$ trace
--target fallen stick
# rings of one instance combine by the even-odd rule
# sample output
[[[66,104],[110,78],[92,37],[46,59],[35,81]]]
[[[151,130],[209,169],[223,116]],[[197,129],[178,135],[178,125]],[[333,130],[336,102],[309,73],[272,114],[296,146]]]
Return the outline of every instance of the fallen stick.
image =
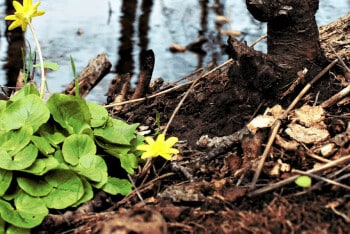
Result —
[[[109,73],[111,66],[112,66],[109,60],[105,54],[101,54],[96,57],[97,58],[92,59],[79,75],[77,79],[78,79],[79,89],[79,93],[81,97],[86,97],[91,90],[98,84],[105,75]],[[73,80],[64,90],[62,93],[73,95],[75,94],[75,81]]]
[[[274,190],[283,186],[291,183],[295,181],[295,179],[300,175],[293,175],[293,176],[278,182],[274,184],[269,185],[265,187],[258,189],[248,193],[247,195],[251,197],[251,196],[255,196],[260,195],[267,192]],[[350,161],[350,155],[346,155],[346,156],[340,158],[336,160],[325,164],[317,168],[312,169],[305,172],[309,174],[314,173],[320,172],[333,167],[341,164]]]

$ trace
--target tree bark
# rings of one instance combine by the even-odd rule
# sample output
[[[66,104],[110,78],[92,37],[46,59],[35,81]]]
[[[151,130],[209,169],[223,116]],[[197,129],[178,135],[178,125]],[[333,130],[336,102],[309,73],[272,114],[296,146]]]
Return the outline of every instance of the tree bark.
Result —
[[[304,1],[286,0],[276,1],[274,0],[246,0],[247,7],[251,14],[257,19],[264,22],[267,22],[267,50],[268,58],[275,62],[279,66],[285,69],[292,69],[299,65],[304,65],[305,61],[313,63],[318,63],[323,56],[319,41],[319,33],[315,18],[316,11],[318,10],[319,0],[313,0]]]
[[[315,18],[315,14],[318,8],[319,0],[300,1],[288,0],[246,0],[246,4],[249,11],[256,19],[267,23],[267,55],[252,49],[244,49],[245,45],[243,45],[233,38],[228,39],[232,58],[237,60],[236,67],[231,68],[231,72],[239,69],[239,74],[241,81],[239,81],[245,89],[257,90],[266,98],[281,99],[292,83],[296,80],[298,72],[302,71],[306,68],[308,72],[304,79],[308,81],[324,67],[327,61],[319,41],[319,33]]]
[[[92,59],[89,63],[79,75],[77,79],[78,79],[79,89],[79,93],[81,97],[86,97],[91,90],[98,84],[105,75],[109,73],[111,66],[111,64],[109,60],[105,54],[99,54],[96,58]],[[73,80],[64,90],[62,93],[73,95],[75,94],[75,81]]]

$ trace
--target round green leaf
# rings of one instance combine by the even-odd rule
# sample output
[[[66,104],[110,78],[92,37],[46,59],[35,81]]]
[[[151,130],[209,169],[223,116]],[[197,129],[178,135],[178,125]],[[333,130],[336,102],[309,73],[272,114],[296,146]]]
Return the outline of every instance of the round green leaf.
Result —
[[[114,195],[119,194],[124,195],[128,195],[132,190],[132,185],[129,181],[125,179],[121,179],[113,177],[108,177],[108,181],[102,188],[102,190],[110,194]]]
[[[49,122],[41,126],[39,130],[40,135],[46,139],[51,145],[56,146],[63,142],[64,140],[67,136],[66,136],[63,128],[60,128],[55,124]]]
[[[11,225],[9,225],[6,231],[6,234],[31,234],[31,229],[22,228]]]
[[[11,183],[12,179],[12,171],[11,171],[0,169],[0,197],[3,196],[9,187]],[[1,151],[0,154],[1,156]]]
[[[96,128],[96,127],[100,127],[105,125],[109,117],[109,115],[105,107],[96,104],[91,102],[87,102],[88,107],[90,112],[91,118],[91,127]]]
[[[93,139],[89,136],[84,134],[74,134],[68,137],[67,137],[63,143],[62,150],[63,157],[66,162],[72,165],[77,165],[79,162],[79,158],[84,156],[95,155],[96,153],[96,146]]]
[[[50,144],[44,137],[35,136],[31,136],[31,140],[41,153],[46,156],[55,152],[55,150]]]
[[[44,178],[51,185],[53,189],[47,196],[42,197],[43,200],[48,208],[57,209],[64,209],[74,204],[82,198],[84,194],[84,188],[82,180],[75,173],[71,171],[65,170],[54,170],[49,172],[48,172]]]
[[[17,130],[12,130],[8,132],[5,132],[0,135],[0,149],[1,149],[5,150],[11,154],[15,154],[24,148],[30,141],[31,135],[32,137],[33,132],[31,127],[22,127],[21,129]]]
[[[0,168],[2,168],[8,170],[20,170],[25,169],[29,167],[34,163],[36,159],[38,154],[38,150],[37,149],[33,144],[29,144],[22,150],[14,155],[9,154],[4,151],[1,153]]]
[[[17,182],[20,188],[28,194],[35,197],[45,196],[49,194],[52,190],[53,189],[51,185],[46,181],[42,179],[39,177],[28,178],[26,177],[17,177]]]
[[[297,179],[295,181],[296,184],[300,187],[306,188],[311,186],[312,182],[311,178],[309,176],[304,175],[297,177]]]
[[[34,133],[37,131],[41,125],[47,122],[50,116],[49,110],[43,102],[37,95],[33,94],[28,95],[23,97],[17,100],[7,107],[2,116],[6,131],[14,129],[18,129],[25,125],[32,127]]]
[[[40,198],[35,198],[28,195],[22,192],[14,200],[14,207],[9,203],[5,201],[0,199],[0,214],[2,219],[7,222],[17,227],[24,228],[32,228],[39,225],[44,219],[48,214],[48,210],[43,202]]]
[[[103,128],[98,128],[94,129],[94,135],[99,137],[110,143],[125,145],[130,145],[130,141],[135,137],[135,133],[136,129],[138,126],[138,124],[132,124],[130,125],[125,122],[121,120],[111,118],[108,122],[107,126]]]
[[[29,167],[21,171],[35,175],[42,175],[51,170],[58,168],[59,164],[58,160],[56,158],[52,157],[47,157],[49,158],[42,158],[36,159],[34,163]]]
[[[94,194],[93,191],[91,184],[83,177],[81,177],[82,183],[83,181],[84,190],[84,194],[76,203],[72,204],[72,207],[76,207],[83,203],[84,203],[92,199]]]
[[[107,172],[107,166],[103,158],[99,156],[95,155],[85,155],[79,158],[79,162],[76,166],[72,167],[71,168],[80,175],[81,175],[92,181],[97,182],[107,182],[108,173]]]
[[[80,97],[76,97],[71,95],[67,95],[61,94],[56,93],[51,96],[47,102],[47,106],[49,109],[51,114],[56,122],[58,123],[71,134],[75,133],[78,134],[91,130],[90,125],[90,120],[91,118],[89,110],[85,100]]]
[[[14,102],[20,99],[24,98],[28,95],[31,94],[35,94],[33,95],[39,96],[39,92],[37,87],[33,84],[27,84],[21,89],[17,92],[16,91],[15,95],[10,98],[11,99],[9,100]]]

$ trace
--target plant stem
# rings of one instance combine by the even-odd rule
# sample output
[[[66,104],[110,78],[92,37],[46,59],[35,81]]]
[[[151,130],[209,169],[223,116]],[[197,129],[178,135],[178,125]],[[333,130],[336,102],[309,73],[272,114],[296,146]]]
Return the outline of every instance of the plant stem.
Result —
[[[43,98],[45,85],[46,83],[46,77],[44,69],[44,64],[41,49],[40,44],[37,37],[36,33],[31,23],[32,22],[28,22],[29,27],[31,31],[37,48],[40,63],[41,75],[40,92],[40,98]]]

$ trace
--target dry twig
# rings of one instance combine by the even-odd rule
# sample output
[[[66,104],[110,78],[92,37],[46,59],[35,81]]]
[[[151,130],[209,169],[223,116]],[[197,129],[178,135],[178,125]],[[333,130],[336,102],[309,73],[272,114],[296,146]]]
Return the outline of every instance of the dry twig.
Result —
[[[308,91],[316,81],[317,81],[327,72],[338,62],[338,59],[335,59],[325,68],[308,83],[299,94],[293,101],[282,115],[275,122],[272,127],[272,131],[266,147],[261,158],[259,162],[259,164],[253,178],[251,185],[251,189],[255,189],[254,188],[259,177],[266,159],[268,154],[269,153],[276,136],[283,119],[287,119],[286,118],[289,113],[296,105],[301,99]]]
[[[278,182],[259,189],[253,191],[249,193],[248,192],[248,196],[253,196],[260,195],[262,194],[273,190],[288,184],[294,182],[295,180],[299,175],[293,175],[293,176]],[[340,158],[336,160],[325,164],[317,168],[314,168],[310,170],[309,170],[305,172],[310,174],[320,172],[333,167],[340,165],[349,161],[350,161],[350,155],[346,155],[346,156]]]

